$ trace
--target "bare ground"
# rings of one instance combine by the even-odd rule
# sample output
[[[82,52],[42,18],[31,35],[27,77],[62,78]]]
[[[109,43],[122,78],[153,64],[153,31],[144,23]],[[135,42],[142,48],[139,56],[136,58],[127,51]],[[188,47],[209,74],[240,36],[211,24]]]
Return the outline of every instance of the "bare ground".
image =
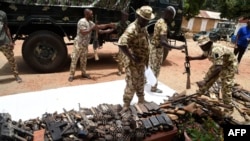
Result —
[[[93,54],[92,48],[90,45],[89,51],[89,55],[90,59],[88,60],[87,71],[93,78],[91,80],[85,79],[81,79],[79,69],[76,73],[76,79],[72,82],[68,82],[69,70],[70,59],[68,59],[67,65],[59,72],[54,73],[50,73],[44,74],[33,71],[24,61],[22,57],[21,52],[22,41],[16,41],[16,43],[14,51],[20,74],[20,76],[23,80],[23,82],[19,84],[15,81],[10,71],[9,65],[5,57],[1,52],[0,57],[0,96],[9,95],[27,92],[44,90],[49,89],[62,87],[97,83],[124,79],[125,75],[119,76],[117,74],[117,64],[113,57],[117,52],[118,48],[111,43],[105,43],[102,49],[99,50],[99,54],[100,60],[96,61],[92,58]],[[185,54],[179,50],[172,50],[163,64],[160,72],[159,81],[170,87],[178,92],[181,92],[186,89],[186,77],[184,64],[185,58]],[[197,88],[195,83],[203,78],[208,68],[212,64],[207,60],[202,61],[191,61],[191,88],[186,91],[191,94],[194,93]],[[249,77],[250,71],[248,68],[250,65],[250,53],[248,50],[243,57],[242,62],[239,67],[239,75],[236,75],[236,83],[240,84],[245,90],[250,90],[250,81]],[[195,41],[194,43],[192,39],[188,39],[188,46],[190,55],[197,55],[202,52]],[[221,43],[227,45],[232,49],[232,44],[221,41]],[[72,51],[72,46],[69,46],[69,55]],[[120,93],[123,94],[123,88]]]

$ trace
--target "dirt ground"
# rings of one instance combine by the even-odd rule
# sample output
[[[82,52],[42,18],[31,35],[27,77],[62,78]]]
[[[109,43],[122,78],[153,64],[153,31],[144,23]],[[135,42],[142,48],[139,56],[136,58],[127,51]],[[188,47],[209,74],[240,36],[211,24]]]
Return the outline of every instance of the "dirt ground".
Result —
[[[23,79],[23,83],[17,83],[14,78],[12,74],[8,63],[4,55],[0,52],[0,96],[4,96],[11,95],[28,92],[45,90],[50,89],[72,86],[105,82],[116,80],[121,80],[125,78],[125,75],[119,76],[117,74],[117,63],[113,57],[118,51],[118,47],[113,44],[108,42],[104,44],[103,48],[98,50],[100,61],[94,61],[92,46],[89,46],[89,56],[87,68],[87,72],[92,76],[92,79],[82,79],[80,76],[81,72],[77,69],[75,79],[73,82],[68,82],[69,73],[70,57],[68,57],[67,65],[59,72],[53,73],[38,73],[32,70],[24,61],[21,54],[22,41],[16,41],[14,52],[21,78]],[[185,53],[179,50],[171,50],[167,58],[162,65],[161,71],[158,80],[164,84],[175,90],[178,94],[184,91],[188,94],[193,94],[196,92],[197,88],[196,82],[202,80],[209,67],[212,63],[207,60],[199,61],[194,61],[190,62],[191,76],[191,88],[186,90],[186,85],[187,75],[183,72],[185,72],[184,61],[185,63]],[[242,61],[239,67],[239,74],[235,78],[236,83],[241,84],[239,85],[250,92],[250,78],[249,80],[250,71],[248,68],[250,65],[250,52],[249,49],[243,57]],[[189,51],[189,55],[197,55],[202,53],[196,42],[191,39],[187,39],[187,43]],[[239,121],[245,121],[236,110],[233,117]],[[223,41],[219,42],[226,45],[233,50],[233,45]],[[70,55],[72,51],[72,46],[68,46],[68,54]],[[184,43],[181,42],[177,42],[176,46]],[[124,88],[123,90],[122,88],[120,94],[123,95]],[[113,89],[112,87],[107,89]]]
[[[70,59],[69,58],[67,64],[60,72],[44,74],[38,73],[32,70],[24,61],[22,57],[21,52],[22,41],[16,41],[14,52],[20,74],[20,77],[24,80],[20,84],[15,81],[11,73],[9,65],[5,57],[1,52],[0,57],[0,96],[17,94],[20,93],[50,89],[62,87],[79,85],[90,84],[105,82],[124,79],[125,75],[119,76],[117,74],[117,64],[113,57],[117,52],[118,48],[111,43],[108,42],[104,44],[103,48],[98,50],[100,59],[99,61],[95,61],[93,57],[93,53],[92,46],[89,47],[89,55],[90,59],[88,60],[87,71],[92,77],[92,80],[84,79],[80,79],[80,70],[76,71],[76,79],[72,82],[68,82],[69,70]],[[184,73],[185,71],[184,63],[185,59],[185,55],[182,51],[178,50],[172,50],[163,64],[161,70],[158,80],[173,89],[177,92],[181,92],[185,89],[190,95],[196,91],[197,87],[195,83],[203,78],[208,68],[211,64],[208,60],[198,61],[193,61],[190,63],[191,67],[191,89],[186,90],[186,83],[187,75]],[[250,65],[250,53],[248,50],[243,57],[242,62],[239,67],[239,75],[236,75],[236,83],[240,84],[244,89],[250,90],[250,81],[249,77],[250,71],[248,68]],[[196,42],[189,38],[187,43],[190,55],[197,55],[201,53],[201,51]],[[221,43],[227,45],[232,49],[232,44],[221,41]],[[72,46],[69,46],[68,54],[72,53]],[[123,88],[120,93],[123,94]]]

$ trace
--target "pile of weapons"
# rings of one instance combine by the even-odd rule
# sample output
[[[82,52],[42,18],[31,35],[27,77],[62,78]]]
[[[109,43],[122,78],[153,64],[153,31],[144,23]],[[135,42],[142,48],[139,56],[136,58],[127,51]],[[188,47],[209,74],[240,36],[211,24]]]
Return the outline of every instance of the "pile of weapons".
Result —
[[[7,113],[0,113],[0,140],[3,141],[63,141],[79,141],[83,140],[100,141],[115,141],[122,140],[127,141],[127,140],[131,141],[135,140],[138,141],[142,140],[151,135],[157,132],[163,132],[173,130],[174,126],[171,120],[168,115],[161,111],[160,106],[153,102],[145,104],[139,104],[131,105],[128,111],[121,113],[122,105],[101,104],[96,107],[88,108],[79,107],[79,111],[73,110],[68,111],[67,112],[65,108],[63,113],[58,113],[56,112],[52,114],[47,113],[43,114],[41,118],[32,119],[25,121],[20,120],[18,121],[11,121],[11,115]]]
[[[227,105],[222,102],[221,90],[220,89],[221,87],[219,82],[216,82],[205,95],[198,95],[197,93],[188,95],[184,92],[179,94],[179,93],[174,94],[172,97],[170,97],[162,103],[160,105],[161,109],[170,117],[172,121],[178,124],[178,122],[184,122],[180,120],[184,115],[188,113],[194,115],[198,117],[212,117],[217,123],[222,124],[232,124],[237,125],[250,124],[250,109],[249,111],[250,103],[250,92],[238,86],[234,86],[233,91],[233,102],[231,107],[231,105]],[[226,115],[224,111],[227,110],[234,108],[234,113],[230,115],[231,116]],[[241,119],[240,119],[234,114],[238,112],[241,117]]]

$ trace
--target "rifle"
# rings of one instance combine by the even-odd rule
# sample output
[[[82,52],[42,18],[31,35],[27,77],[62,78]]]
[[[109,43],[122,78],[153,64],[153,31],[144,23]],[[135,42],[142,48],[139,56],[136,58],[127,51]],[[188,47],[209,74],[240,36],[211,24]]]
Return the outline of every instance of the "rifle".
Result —
[[[187,59],[188,55],[189,57],[188,50],[186,39],[183,34],[180,38],[182,38],[183,42],[184,40],[185,46],[185,57],[186,55],[185,60],[184,66],[185,68],[185,73],[187,73],[187,74],[186,89],[190,89],[191,87],[190,82],[191,84],[190,79],[190,74],[191,76],[190,67],[190,63],[188,57]]]
[[[97,48],[101,47],[100,46],[98,38],[98,30],[100,29],[96,29],[94,33],[93,46],[95,59],[96,61],[99,60],[99,57],[97,53]],[[95,16],[95,21],[97,25],[97,16]]]
[[[182,35],[174,35],[169,38],[184,42],[185,44],[185,62],[184,64],[185,68],[185,72],[183,73],[187,73],[186,89],[190,89],[191,88],[190,75],[191,75],[190,68],[190,63],[188,58],[189,54],[188,53],[187,42],[185,37],[183,33],[180,34]]]

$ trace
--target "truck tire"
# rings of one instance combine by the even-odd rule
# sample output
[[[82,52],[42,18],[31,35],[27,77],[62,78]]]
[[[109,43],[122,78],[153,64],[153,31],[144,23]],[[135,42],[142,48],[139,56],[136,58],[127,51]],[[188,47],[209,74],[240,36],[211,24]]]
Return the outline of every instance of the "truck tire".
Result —
[[[64,64],[66,62],[68,53],[67,50],[66,45],[63,40],[60,36],[54,33],[49,31],[42,30],[33,33],[29,35],[29,36],[24,42],[22,46],[22,55],[25,62],[33,69],[38,72],[45,73],[49,73],[59,71]]]

